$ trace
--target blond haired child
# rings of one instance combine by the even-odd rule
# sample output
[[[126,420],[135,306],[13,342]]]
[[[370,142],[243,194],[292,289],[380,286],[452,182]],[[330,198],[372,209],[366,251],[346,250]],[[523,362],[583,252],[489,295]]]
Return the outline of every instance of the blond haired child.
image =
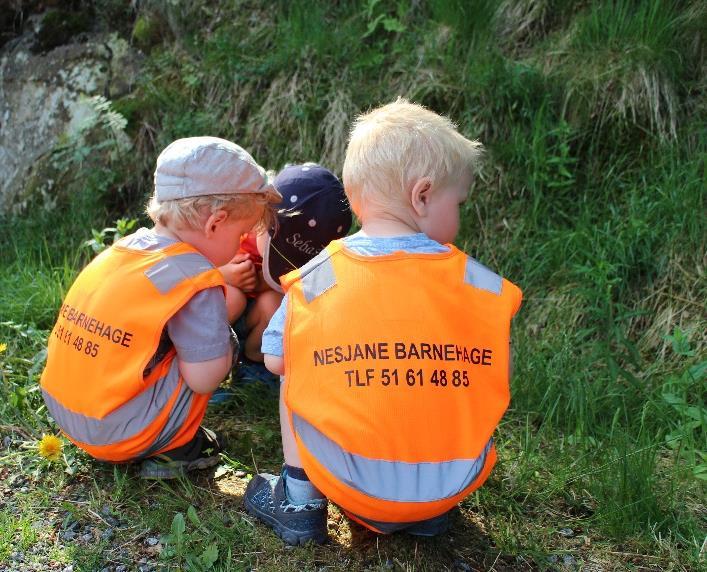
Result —
[[[453,506],[485,481],[496,459],[492,435],[508,404],[509,342],[510,322],[521,303],[521,290],[451,245],[460,227],[460,206],[467,200],[482,146],[462,136],[447,118],[402,99],[359,116],[352,129],[343,171],[345,190],[362,231],[329,245],[318,257],[283,279],[287,294],[264,334],[265,366],[285,377],[281,392],[281,425],[285,463],[281,475],[259,474],[247,485],[244,506],[290,544],[324,541],[327,535],[326,516],[327,498],[339,505],[350,518],[379,533],[402,531],[421,536],[433,536],[446,530]]]
[[[146,478],[174,478],[188,470],[205,468],[217,464],[222,443],[214,433],[200,426],[209,397],[230,370],[233,352],[230,324],[246,302],[231,298],[219,268],[234,258],[241,236],[254,228],[268,225],[272,216],[271,204],[279,202],[281,197],[268,181],[264,171],[244,149],[229,141],[212,137],[193,137],[174,141],[158,156],[154,179],[154,193],[147,208],[155,228],[142,228],[99,254],[79,275],[66,296],[49,341],[47,363],[41,379],[42,392],[49,412],[68,438],[99,460],[114,462],[142,461],[141,475]]]

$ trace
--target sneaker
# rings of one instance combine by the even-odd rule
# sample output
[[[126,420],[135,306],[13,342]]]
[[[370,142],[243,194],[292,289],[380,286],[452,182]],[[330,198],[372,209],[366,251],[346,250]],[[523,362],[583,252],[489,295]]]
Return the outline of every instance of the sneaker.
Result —
[[[244,358],[232,372],[232,382],[236,384],[243,384],[245,385],[258,382],[262,383],[272,391],[279,392],[280,382],[280,377],[270,372],[263,363],[254,361]]]
[[[262,473],[254,476],[248,485],[244,495],[244,502],[247,512],[260,520],[272,529],[286,543],[293,546],[302,545],[311,540],[318,544],[325,542],[327,537],[327,499],[314,499],[302,505],[291,504],[287,499],[284,478],[266,473]]]
[[[229,387],[219,387],[214,391],[209,399],[208,404],[211,405],[219,405],[231,402],[234,399],[235,395],[234,391]]]
[[[214,432],[203,427],[199,427],[193,439],[180,447],[170,450],[144,460],[141,465],[140,476],[145,479],[174,479],[185,475],[187,471],[206,469],[217,465],[220,461],[220,453],[223,449],[223,439]]]
[[[236,396],[236,391],[234,391],[234,386],[245,386],[255,384],[262,384],[273,394],[279,394],[280,379],[278,375],[273,374],[261,363],[245,359],[233,366],[231,372],[231,386],[221,387],[217,388],[212,394],[209,400],[209,405],[221,405],[232,402]]]

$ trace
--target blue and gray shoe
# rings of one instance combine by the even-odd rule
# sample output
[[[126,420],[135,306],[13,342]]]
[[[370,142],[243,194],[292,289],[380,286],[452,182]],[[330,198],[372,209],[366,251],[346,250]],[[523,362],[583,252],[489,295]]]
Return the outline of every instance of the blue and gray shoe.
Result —
[[[209,405],[219,405],[231,402],[235,397],[235,392],[229,387],[218,387],[212,394],[209,400]]]
[[[279,392],[280,384],[280,378],[268,370],[262,362],[255,362],[248,359],[244,358],[234,370],[233,377],[234,384],[241,384],[246,385],[254,383],[262,383],[270,390],[274,392]]]
[[[236,397],[237,393],[235,388],[260,384],[264,385],[272,395],[277,395],[279,391],[280,381],[279,376],[273,374],[261,363],[252,361],[244,358],[243,360],[234,365],[231,372],[231,386],[220,387],[215,390],[209,400],[209,405],[220,405],[232,402]]]
[[[274,530],[277,535],[289,545],[302,545],[310,541],[321,544],[327,540],[327,498],[315,499],[301,505],[295,505],[289,502],[286,495],[284,478],[266,473],[262,473],[254,476],[247,486],[244,497],[244,502],[247,512]]]

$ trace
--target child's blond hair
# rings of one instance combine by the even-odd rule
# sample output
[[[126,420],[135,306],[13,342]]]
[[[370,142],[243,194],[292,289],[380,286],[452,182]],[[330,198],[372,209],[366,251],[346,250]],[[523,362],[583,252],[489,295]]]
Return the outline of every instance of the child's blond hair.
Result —
[[[361,203],[370,202],[386,205],[404,204],[409,197],[410,183],[425,176],[432,178],[432,189],[460,180],[466,174],[472,175],[476,170],[482,150],[481,142],[469,140],[460,134],[449,119],[399,97],[396,101],[358,116],[353,125],[343,167],[343,179],[345,190],[353,211],[360,216]]]
[[[267,229],[275,220],[275,212],[266,195],[258,193],[242,194],[223,194],[205,195],[164,201],[160,202],[153,194],[146,208],[146,212],[153,222],[179,230],[198,229],[211,214],[219,210],[223,210],[227,212],[230,219],[248,218],[254,215],[260,207],[264,207],[262,215],[252,231],[257,232]]]

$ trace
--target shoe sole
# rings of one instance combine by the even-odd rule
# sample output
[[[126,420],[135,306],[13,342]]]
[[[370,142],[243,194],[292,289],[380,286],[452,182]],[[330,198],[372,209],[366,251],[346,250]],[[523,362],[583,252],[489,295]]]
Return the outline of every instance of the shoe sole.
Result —
[[[232,392],[230,393],[219,394],[218,396],[213,396],[208,400],[208,405],[221,405],[226,404],[232,402],[235,398],[235,394]]]
[[[215,457],[203,458],[192,461],[174,461],[169,468],[175,470],[170,474],[166,473],[162,475],[152,474],[142,471],[141,470],[140,477],[147,480],[171,480],[179,478],[183,476],[188,472],[194,470],[203,470],[217,465],[220,461],[220,457],[216,456]]]
[[[267,523],[277,535],[286,543],[293,546],[301,546],[306,544],[307,542],[312,541],[317,544],[323,544],[327,539],[327,532],[321,533],[304,534],[293,530],[283,525],[269,514],[262,511],[256,506],[251,503],[246,497],[244,503],[247,513],[256,518]]]

